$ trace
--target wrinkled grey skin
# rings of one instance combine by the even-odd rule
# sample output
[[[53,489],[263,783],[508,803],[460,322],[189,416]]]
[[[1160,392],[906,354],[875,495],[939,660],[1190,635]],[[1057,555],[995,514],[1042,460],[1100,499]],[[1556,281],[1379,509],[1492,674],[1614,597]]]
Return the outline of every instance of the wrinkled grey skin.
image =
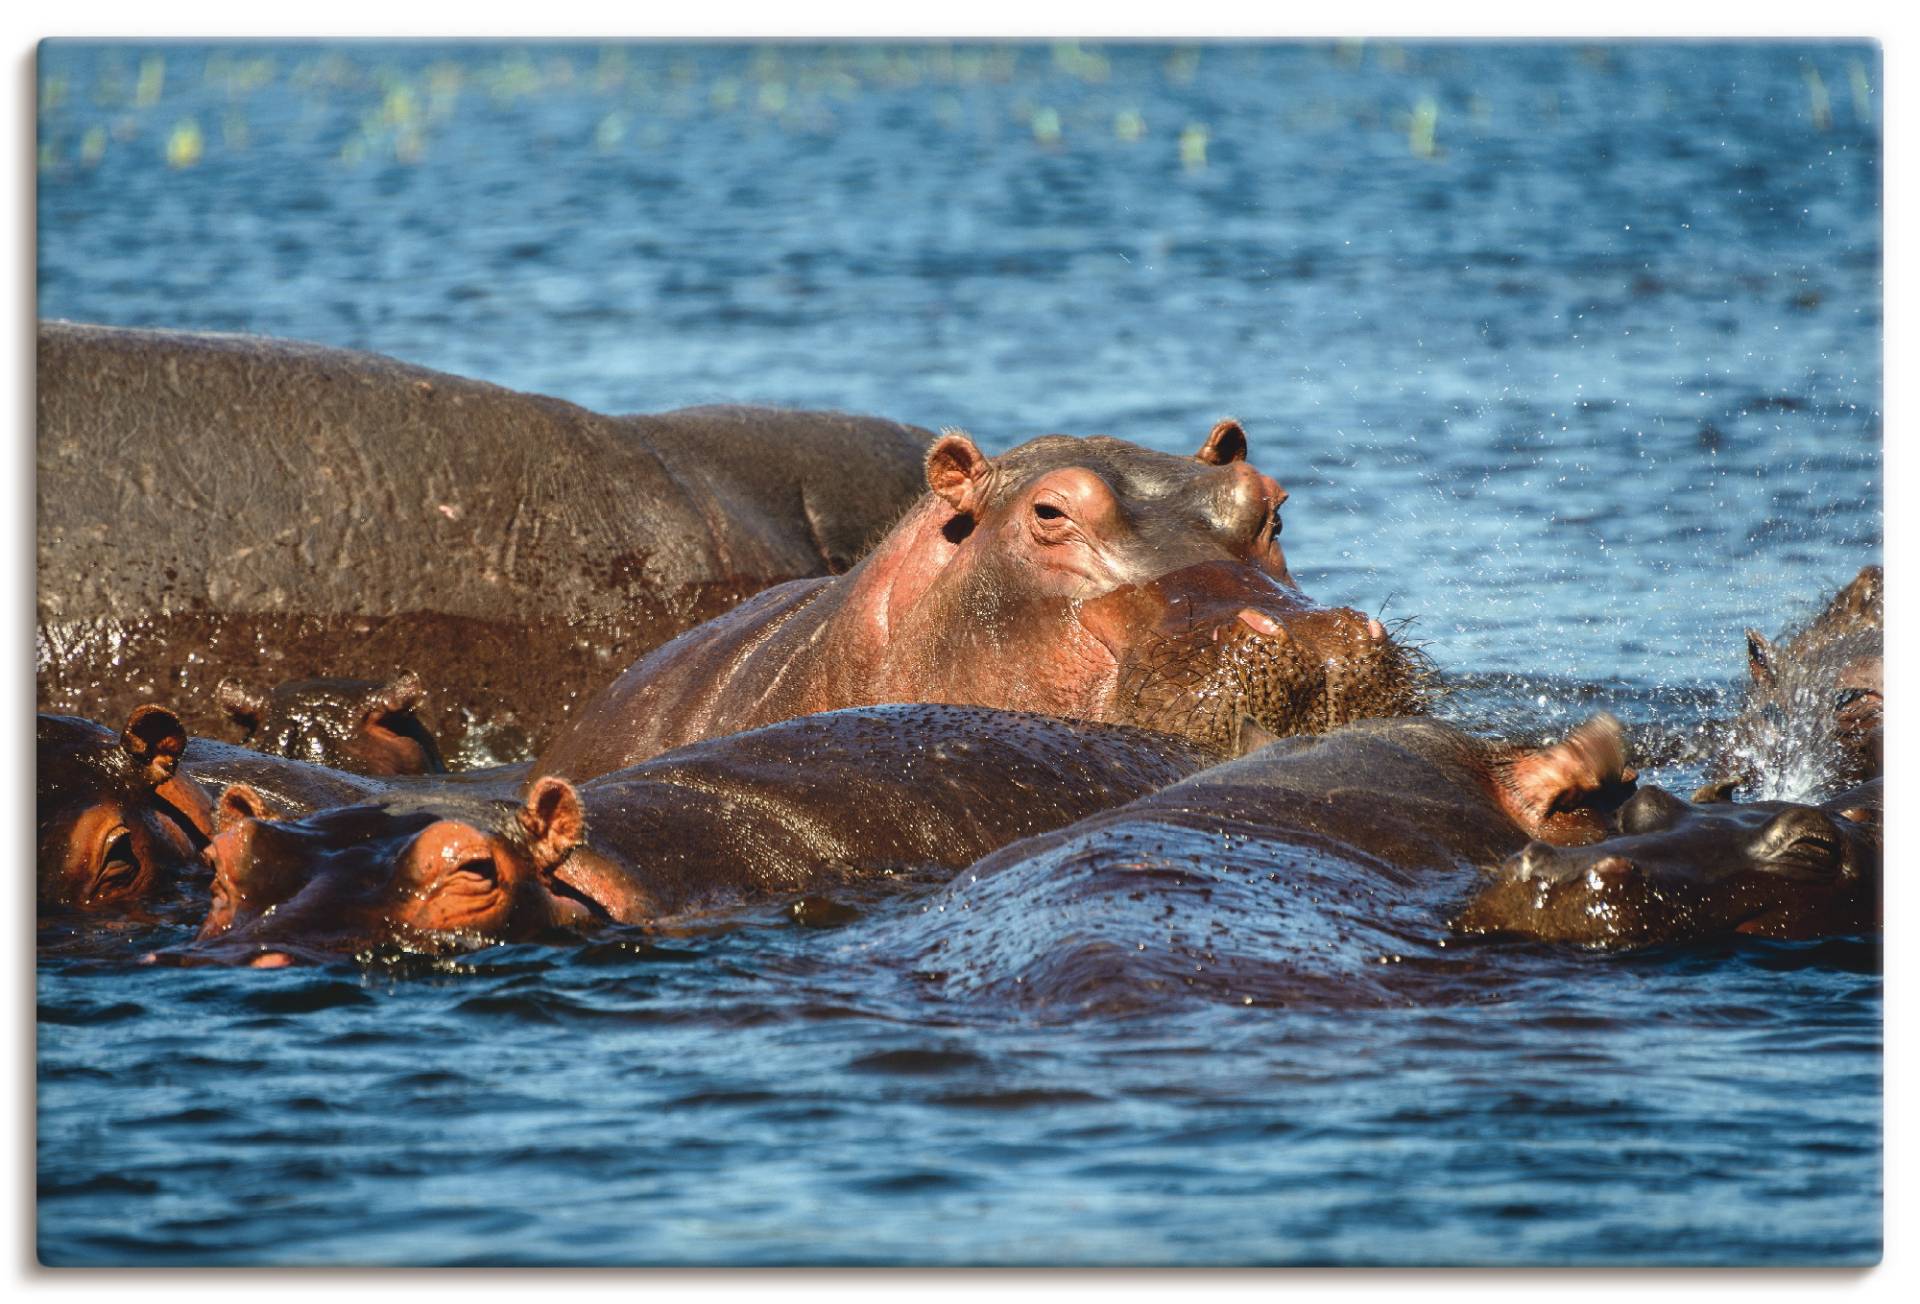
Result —
[[[431,672],[446,754],[456,765],[528,756],[573,705],[643,653],[773,583],[846,570],[919,494],[928,432],[872,418],[727,406],[617,417],[372,355],[283,340],[41,322],[38,357],[38,707],[118,720],[140,702],[173,701],[194,734],[225,727],[211,691],[225,677],[256,687],[303,676],[373,678],[405,665]]]

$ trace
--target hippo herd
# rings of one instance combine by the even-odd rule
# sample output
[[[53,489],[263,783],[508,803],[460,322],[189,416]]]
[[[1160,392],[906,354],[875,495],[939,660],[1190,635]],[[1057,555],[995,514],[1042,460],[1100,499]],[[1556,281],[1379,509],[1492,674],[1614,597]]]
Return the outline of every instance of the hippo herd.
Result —
[[[1305,597],[1280,546],[1285,489],[1253,466],[1243,426],[1221,420],[1182,458],[1109,437],[1043,436],[989,457],[968,436],[831,413],[721,406],[618,418],[373,356],[280,340],[44,323],[39,328],[37,867],[42,943],[161,962],[272,966],[401,952],[453,953],[508,940],[563,945],[613,928],[670,929],[754,904],[788,904],[796,922],[834,922],[836,895],[894,882],[928,903],[896,929],[906,965],[969,988],[1077,991],[1119,965],[1144,981],[1191,984],[1198,968],[1240,993],[1279,973],[1364,986],[1383,960],[1487,937],[1571,948],[1629,948],[1742,934],[1797,939],[1879,927],[1881,869],[1881,569],[1869,565],[1812,622],[1773,641],[1749,631],[1746,698],[1715,738],[1708,783],[1688,801],[1638,781],[1622,725],[1601,713],[1545,746],[1475,735],[1431,717],[1437,670],[1375,616]],[[1779,801],[1788,774],[1818,776]]]

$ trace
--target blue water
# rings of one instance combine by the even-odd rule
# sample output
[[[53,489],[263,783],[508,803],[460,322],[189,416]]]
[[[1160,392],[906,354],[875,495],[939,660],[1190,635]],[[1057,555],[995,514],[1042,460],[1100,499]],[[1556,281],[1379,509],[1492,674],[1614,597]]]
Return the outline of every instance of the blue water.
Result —
[[[970,431],[991,450],[1048,430],[1109,433],[1188,452],[1223,413],[1248,424],[1257,462],[1288,485],[1288,558],[1309,593],[1402,617],[1459,686],[1444,712],[1534,736],[1605,705],[1639,729],[1682,735],[1725,706],[1747,624],[1775,632],[1880,554],[1882,413],[1879,52],[1863,45],[865,46],[98,46],[50,43],[40,57],[40,314],[122,324],[246,330],[363,348],[616,411],[723,399],[841,407]],[[776,908],[704,935],[567,952],[505,947],[449,967],[210,974],[49,957],[40,964],[39,1252],[57,1263],[830,1262],[1860,1263],[1880,1253],[1879,939],[1801,946],[1762,943],[1619,958],[1532,955],[1475,1000],[1331,1010],[1185,1001],[1113,1014],[965,999],[887,951],[891,925],[928,900],[925,884],[870,902],[867,919],[829,934],[789,928]],[[1651,770],[1684,785],[1697,761]]]

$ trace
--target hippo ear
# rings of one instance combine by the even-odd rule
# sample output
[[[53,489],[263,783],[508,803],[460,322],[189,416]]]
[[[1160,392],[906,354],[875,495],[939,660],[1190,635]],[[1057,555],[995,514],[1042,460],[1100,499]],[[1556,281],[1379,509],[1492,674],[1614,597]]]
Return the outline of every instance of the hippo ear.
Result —
[[[121,738],[122,747],[140,767],[142,776],[149,786],[157,788],[172,778],[187,741],[186,733],[177,717],[163,707],[149,704],[138,707],[132,712]]]
[[[544,776],[533,784],[523,805],[517,813],[517,820],[527,839],[527,844],[536,869],[545,870],[557,865],[585,838],[585,819],[582,806],[572,785],[559,776]]]
[[[1855,609],[1864,610],[1882,601],[1882,590],[1884,579],[1883,568],[1877,564],[1870,564],[1863,567],[1853,580],[1838,595],[1835,605],[1844,605]]]
[[[275,819],[276,815],[262,796],[246,784],[235,783],[227,786],[220,795],[214,813],[214,827],[216,832],[223,831],[237,823],[247,820],[265,821]]]
[[[991,473],[991,463],[963,431],[950,428],[945,430],[929,451],[926,462],[926,477],[929,489],[944,500],[959,514],[977,515],[983,505],[987,483]]]
[[[1198,452],[1194,455],[1196,461],[1217,466],[1245,460],[1248,450],[1248,440],[1243,428],[1237,420],[1226,417],[1216,424]]]
[[[1756,630],[1750,628],[1745,631],[1748,650],[1748,665],[1750,676],[1754,684],[1764,687],[1770,687],[1775,683],[1776,674],[1772,664],[1774,652],[1765,637]]]
[[[251,692],[235,681],[225,680],[218,685],[215,695],[217,704],[233,723],[250,737],[258,728],[268,713],[269,701],[265,695]]]
[[[1603,794],[1625,794],[1638,777],[1626,763],[1625,730],[1617,718],[1602,711],[1590,717],[1557,743],[1519,755],[1509,763],[1504,778],[1511,811],[1521,825],[1532,832],[1554,814],[1588,804],[1590,798]]]
[[[1699,788],[1691,795],[1691,801],[1704,804],[1731,802],[1734,791],[1745,783],[1744,778],[1734,777],[1713,782]]]

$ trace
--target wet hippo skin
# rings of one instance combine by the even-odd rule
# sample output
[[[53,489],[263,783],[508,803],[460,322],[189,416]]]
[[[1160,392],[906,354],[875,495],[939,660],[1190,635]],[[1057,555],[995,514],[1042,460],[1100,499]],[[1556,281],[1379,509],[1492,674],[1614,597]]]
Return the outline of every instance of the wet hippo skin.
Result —
[[[119,731],[85,718],[41,714],[36,721],[36,794],[37,902],[40,915],[88,916],[96,919],[201,916],[205,911],[207,873],[199,855],[215,830],[217,796],[230,785],[247,785],[261,814],[291,819],[328,807],[376,799],[391,793],[442,790],[463,797],[513,793],[526,780],[525,764],[449,775],[372,777],[200,737],[189,737],[176,714],[157,704],[142,704]]]
[[[1219,422],[1191,458],[1157,453],[1111,437],[1045,436],[989,459],[962,433],[948,431],[927,455],[925,496],[857,567],[842,577],[796,582],[770,591],[643,658],[587,704],[543,752],[535,769],[580,780],[615,770],[681,744],[816,711],[873,703],[929,701],[1028,711],[1177,732],[1205,746],[1232,747],[1243,717],[1274,733],[1313,732],[1356,717],[1418,711],[1423,700],[1426,662],[1362,612],[1316,604],[1295,587],[1279,539],[1285,489],[1248,463],[1246,433],[1231,420]]]
[[[169,701],[194,733],[213,733],[225,722],[212,692],[224,677],[257,687],[310,676],[382,679],[411,666],[433,678],[445,751],[455,764],[528,756],[574,704],[646,651],[774,583],[844,570],[918,496],[927,432],[873,418],[726,406],[616,417],[375,356],[290,341],[41,322],[38,355],[38,595],[36,649],[39,709],[119,720],[140,702]]]
[[[399,792],[294,820],[271,820],[244,785],[223,792],[210,860],[216,865],[215,900],[193,956],[251,964],[263,955],[322,956],[387,944],[429,951],[608,923],[644,924],[901,873],[957,868],[1007,841],[1068,823],[1196,772],[1218,757],[1173,736],[1034,715],[932,705],[894,705],[816,714],[682,748],[577,787],[551,776],[535,779],[521,800],[470,800],[441,787],[425,797]]]
[[[261,751],[370,775],[432,774],[446,771],[437,742],[419,714],[427,693],[418,676],[410,671],[384,682],[354,679],[303,679],[286,681],[265,692],[254,692],[233,680],[222,681],[215,698],[242,736],[241,741]]]
[[[1752,795],[1824,797],[1881,774],[1883,767],[1883,669],[1884,573],[1879,565],[1868,565],[1838,591],[1811,621],[1771,642],[1756,630],[1747,630],[1747,682],[1742,707],[1719,751],[1712,772],[1717,781],[1736,781]]]
[[[1871,931],[1881,927],[1883,781],[1874,779],[1820,805],[1774,801],[1733,802],[1720,787],[1708,787],[1686,802],[1656,787],[1642,788],[1618,810],[1616,834],[1576,849],[1532,843],[1492,872],[1455,923],[1462,932],[1519,936],[1598,947],[1622,947],[1685,942],[1737,934],[1795,940]]]
[[[1057,1007],[1114,1010],[1148,1008],[1190,998],[1281,1004],[1401,1002],[1448,960],[1446,920],[1475,881],[1477,867],[1496,863],[1534,839],[1580,844],[1606,834],[1609,813],[1633,791],[1618,721],[1598,715],[1552,746],[1528,749],[1483,739],[1432,719],[1369,720],[1319,736],[1287,738],[1075,825],[1009,845],[962,872],[919,916],[897,924],[870,947],[889,968],[933,974],[951,994]]]

